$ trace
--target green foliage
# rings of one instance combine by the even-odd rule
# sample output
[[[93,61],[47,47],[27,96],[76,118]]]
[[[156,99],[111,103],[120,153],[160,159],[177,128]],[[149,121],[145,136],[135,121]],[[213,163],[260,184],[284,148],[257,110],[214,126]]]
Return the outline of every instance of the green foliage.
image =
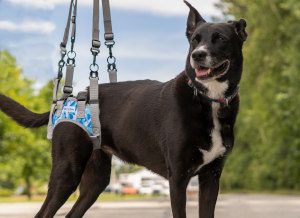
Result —
[[[227,190],[234,189],[272,190],[279,189],[289,189],[300,190],[300,95],[300,11],[300,0],[269,0],[265,1],[255,0],[251,1],[243,0],[222,0],[223,5],[227,5],[229,9],[228,13],[234,15],[237,19],[244,17],[247,21],[247,31],[249,35],[244,47],[244,70],[241,85],[241,107],[236,128],[236,138],[235,147],[232,154],[227,161],[222,178],[222,188]]]
[[[0,197],[9,197],[13,195],[13,191],[8,189],[0,189]]]
[[[142,167],[135,165],[125,164],[121,164],[123,165],[119,165],[116,170],[116,174],[118,178],[120,174],[127,173],[133,173],[141,169],[142,169]]]
[[[34,187],[45,183],[48,179],[50,167],[50,144],[46,139],[46,128],[34,129],[26,129],[19,126],[9,118],[1,112],[0,115],[0,188],[13,189],[20,185],[24,185],[26,194],[30,197],[32,189]],[[16,61],[7,51],[2,51],[0,54],[0,92],[10,97],[36,112],[44,112],[49,110],[51,101],[51,83],[49,82],[36,96],[32,87],[33,81],[25,77],[21,69],[17,66]]]

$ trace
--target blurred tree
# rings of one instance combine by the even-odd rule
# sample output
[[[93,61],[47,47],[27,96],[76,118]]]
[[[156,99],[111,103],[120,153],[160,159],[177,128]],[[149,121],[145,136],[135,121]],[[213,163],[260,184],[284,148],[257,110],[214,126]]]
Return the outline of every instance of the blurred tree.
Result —
[[[117,166],[115,172],[116,170],[116,175],[118,178],[120,174],[127,173],[133,173],[137,171],[142,169],[142,167],[135,165],[133,165],[125,163],[124,164]]]
[[[50,144],[46,139],[46,128],[34,129],[26,129],[15,124],[12,120],[2,113],[0,113],[0,187],[4,188],[13,189],[22,183],[25,185],[25,191],[29,198],[31,198],[31,192],[33,187],[45,183],[48,179],[50,168]],[[34,95],[34,91],[32,87],[33,81],[25,77],[21,69],[17,66],[16,61],[7,51],[2,51],[0,54],[0,92],[10,97],[36,112],[44,112],[50,109],[52,91],[51,88],[52,84],[49,82],[44,88],[39,91],[38,95]]]
[[[221,7],[226,14],[234,15],[237,19],[244,17],[247,21],[247,31],[249,35],[244,48],[244,70],[241,85],[241,107],[236,128],[236,141],[234,150],[226,164],[222,179],[222,189],[253,189],[257,190],[266,189],[272,190],[277,189],[293,189],[300,190],[300,94],[300,9],[300,0],[268,0],[264,1],[256,0],[251,1],[243,0],[222,0]]]

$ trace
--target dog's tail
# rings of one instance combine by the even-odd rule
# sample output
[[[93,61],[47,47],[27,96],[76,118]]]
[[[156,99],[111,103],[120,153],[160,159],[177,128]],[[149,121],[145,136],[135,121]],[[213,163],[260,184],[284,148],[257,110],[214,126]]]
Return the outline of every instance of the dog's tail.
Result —
[[[9,116],[20,125],[26,127],[31,128],[35,128],[40,127],[47,124],[49,119],[49,116],[50,112],[48,112],[40,114],[35,113],[29,110],[17,102],[6,96],[0,93],[0,110],[2,111]]]

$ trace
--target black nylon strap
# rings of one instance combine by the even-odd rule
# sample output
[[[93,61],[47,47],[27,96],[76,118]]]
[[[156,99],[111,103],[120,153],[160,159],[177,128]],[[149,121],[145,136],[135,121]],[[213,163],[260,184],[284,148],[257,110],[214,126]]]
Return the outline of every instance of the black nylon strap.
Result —
[[[113,42],[114,40],[114,35],[112,31],[111,16],[109,0],[102,0],[103,17],[104,23],[105,34],[104,35],[106,42]]]

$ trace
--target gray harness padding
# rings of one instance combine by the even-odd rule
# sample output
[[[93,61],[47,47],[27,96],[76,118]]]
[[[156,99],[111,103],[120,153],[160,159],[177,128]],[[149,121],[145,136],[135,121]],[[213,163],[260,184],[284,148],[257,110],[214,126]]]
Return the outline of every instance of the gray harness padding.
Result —
[[[71,58],[69,56],[66,74],[65,85],[63,89],[63,98],[57,101],[57,95],[60,82],[62,69],[61,62],[65,63],[63,59],[66,53],[66,49],[70,27],[72,21],[71,46],[71,52],[73,53],[76,31],[77,0],[71,0],[68,17],[63,39],[60,45],[62,57],[62,59],[59,63],[60,66],[58,76],[54,81],[53,94],[53,103],[51,107],[50,115],[47,132],[47,138],[51,141],[53,134],[53,122],[52,118],[56,110],[57,111],[56,116],[60,116],[65,102],[69,99],[75,100],[72,95],[73,89],[72,85],[75,66],[75,56]],[[90,96],[89,102],[89,106],[91,114],[91,123],[93,135],[90,134],[94,149],[101,149],[101,133],[100,114],[99,101],[98,72],[91,71],[89,92]],[[99,0],[94,0],[93,7],[93,22],[92,45],[91,49],[94,56],[94,67],[95,65],[95,60],[101,44],[99,40]],[[110,52],[111,54],[111,48],[114,43],[114,36],[112,32],[109,0],[102,0],[105,31],[105,39],[107,43],[111,43]],[[85,109],[87,104],[86,99],[86,92],[84,91],[78,93],[77,100],[77,118],[82,120],[85,116]],[[108,69],[110,80],[110,82],[117,82],[117,75],[116,77],[117,69]],[[77,122],[73,120],[64,120],[64,122]],[[72,11],[73,9],[73,16],[71,19]],[[97,76],[93,76],[95,72]],[[96,54],[93,52],[96,51]]]

